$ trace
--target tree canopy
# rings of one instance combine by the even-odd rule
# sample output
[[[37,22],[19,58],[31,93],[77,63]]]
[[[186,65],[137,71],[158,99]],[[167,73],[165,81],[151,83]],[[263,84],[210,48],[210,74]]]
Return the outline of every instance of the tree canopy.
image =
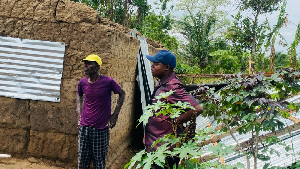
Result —
[[[250,73],[261,71],[274,71],[278,68],[284,66],[291,66],[296,69],[298,68],[297,48],[299,44],[299,25],[293,43],[288,44],[280,31],[282,27],[288,24],[288,11],[285,11],[287,0],[236,0],[234,5],[238,11],[236,15],[229,18],[224,6],[232,5],[232,0],[184,0],[180,1],[160,0],[153,4],[148,4],[147,0],[72,0],[74,1],[84,3],[98,11],[99,15],[120,24],[131,28],[135,28],[147,37],[160,42],[168,49],[177,54],[178,65],[176,71],[178,73],[193,74],[206,73],[210,74],[223,73],[235,73],[239,72]],[[264,15],[279,11],[278,20],[275,25],[271,25]],[[280,52],[275,49],[279,40],[281,45],[289,46],[287,53]],[[175,15],[174,11],[181,13],[180,17]],[[284,58],[286,61],[278,62]],[[285,55],[288,57],[276,57]],[[261,18],[265,18],[263,22]]]

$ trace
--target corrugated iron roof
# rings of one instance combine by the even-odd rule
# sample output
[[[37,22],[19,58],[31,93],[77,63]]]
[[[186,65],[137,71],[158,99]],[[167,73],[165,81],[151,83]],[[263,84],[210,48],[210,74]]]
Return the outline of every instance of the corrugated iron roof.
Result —
[[[270,166],[276,166],[285,167],[289,166],[297,160],[299,160],[300,158],[297,154],[300,153],[300,130],[296,130],[278,137],[284,143],[292,148],[294,152],[293,153],[297,156],[289,156],[285,154],[291,154],[285,151],[285,147],[276,145],[271,145],[270,148],[274,149],[279,152],[280,156],[275,153],[270,155],[270,160],[265,162],[260,160],[257,161],[258,163],[257,167],[262,169],[265,163],[270,163]],[[224,157],[226,164],[231,164],[233,165],[239,162],[244,164],[246,168],[246,161],[244,156],[240,154],[234,153]],[[206,127],[206,122],[210,122],[212,127],[217,127],[216,121],[209,118],[205,118],[200,115],[197,119],[197,128],[202,128]],[[233,134],[240,143],[247,141],[251,138],[251,133],[244,134],[240,135],[237,132]],[[221,142],[228,146],[231,145],[236,145],[236,143],[230,135],[226,137],[222,138],[220,142]],[[280,117],[280,121],[284,122],[284,128],[294,124],[291,120]],[[297,95],[285,101],[299,103],[300,99],[300,95]],[[291,116],[296,117],[294,118],[300,119],[300,110],[299,112],[291,113]],[[212,153],[207,150],[207,146],[203,146],[203,150],[206,151],[205,155]],[[272,132],[268,131],[262,131],[259,135],[265,135]],[[250,168],[253,168],[253,157],[250,161]],[[211,161],[215,161],[219,159],[215,159]],[[262,148],[262,145],[259,146]]]
[[[279,151],[278,152],[280,156],[279,156],[275,153],[269,155],[271,159],[265,162],[260,160],[256,161],[258,162],[257,167],[262,169],[265,164],[266,163],[270,163],[271,166],[276,166],[285,167],[289,166],[297,160],[297,156],[287,155],[292,153],[297,154],[300,152],[300,130],[297,130],[279,137],[278,138],[288,146],[292,147],[294,151],[294,152],[288,151],[290,152],[286,152],[284,146],[279,146],[278,144],[269,146],[269,149],[273,149],[277,151]],[[235,164],[239,162],[245,164],[246,167],[245,161],[246,161],[244,156],[242,155],[236,154],[232,154],[227,156],[226,155],[225,160],[226,164]],[[250,168],[253,168],[253,156],[250,160]],[[299,155],[298,158],[299,160]]]
[[[0,86],[1,84],[0,93],[1,96],[24,99],[41,100],[43,101],[60,102],[60,87],[62,75],[65,49],[65,44],[58,42],[51,42],[47,41],[23,39],[7,37],[0,37]]]

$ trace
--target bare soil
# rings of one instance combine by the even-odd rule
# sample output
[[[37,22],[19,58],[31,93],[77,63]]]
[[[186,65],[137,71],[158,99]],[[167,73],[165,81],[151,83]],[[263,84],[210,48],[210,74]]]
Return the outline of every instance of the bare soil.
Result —
[[[12,157],[8,158],[0,158],[0,169],[76,169],[76,167],[74,166],[70,166],[70,164],[66,164],[62,162],[56,161],[47,160],[40,158],[29,157],[27,158],[15,157]],[[129,162],[131,158],[135,153],[133,152],[135,151],[130,148],[128,148],[124,150],[124,151],[120,156],[119,158],[115,160],[115,162],[110,166],[106,168],[108,169],[123,169],[125,164]]]
[[[41,159],[34,158],[32,157],[24,159],[12,157],[10,158],[4,158],[0,159],[0,168],[3,169],[70,169],[75,167],[59,167],[53,162],[48,161]]]

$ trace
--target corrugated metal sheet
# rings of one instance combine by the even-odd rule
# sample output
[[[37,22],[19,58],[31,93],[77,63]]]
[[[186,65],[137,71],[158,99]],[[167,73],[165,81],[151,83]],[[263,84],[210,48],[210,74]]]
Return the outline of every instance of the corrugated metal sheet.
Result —
[[[270,160],[265,162],[260,160],[256,161],[258,162],[257,167],[262,169],[265,164],[266,163],[270,163],[271,166],[276,166],[285,167],[289,166],[297,160],[299,160],[299,156],[294,156],[290,154],[298,154],[300,151],[300,130],[297,130],[279,137],[279,139],[287,145],[293,148],[293,153],[292,151],[286,152],[284,146],[277,145],[272,145],[268,148],[278,151],[278,152],[280,156],[279,157],[276,153],[270,154]],[[245,157],[241,155],[235,154],[231,154],[233,155],[226,156],[225,159],[226,164],[236,164],[237,162],[244,163],[246,167],[245,161]],[[251,158],[250,161],[250,168],[253,168],[253,158]]]
[[[64,43],[35,40],[22,39],[7,37],[0,37],[0,94],[1,96],[24,99],[41,100],[43,101],[60,102],[60,89],[65,49]]]
[[[270,163],[271,166],[278,166],[285,167],[289,166],[297,160],[299,160],[300,158],[297,154],[300,153],[300,130],[296,130],[286,134],[279,137],[278,138],[287,145],[293,148],[295,156],[287,155],[292,153],[290,152],[286,152],[285,147],[277,145],[271,145],[270,148],[274,149],[279,152],[280,156],[275,153],[270,155],[270,160],[265,162],[258,159],[257,167],[262,169],[265,163]],[[239,154],[235,153],[228,155],[224,158],[227,165],[228,163],[233,165],[239,162],[244,164],[246,167],[246,161],[244,156]],[[197,128],[201,128],[205,127],[204,121],[207,122],[207,121],[211,122],[212,126],[215,127],[217,126],[217,123],[211,119],[207,118],[199,117],[197,121],[200,125],[197,124]],[[251,133],[244,134],[240,135],[237,132],[233,134],[240,143],[249,140],[251,137]],[[221,142],[228,146],[231,145],[236,145],[236,143],[230,135],[226,137],[222,138],[220,142]],[[291,120],[280,117],[280,121],[284,122],[284,128],[294,124]],[[297,95],[285,101],[299,103],[300,99],[299,95]],[[300,119],[300,112],[296,112],[291,114],[293,117]],[[212,154],[208,150],[206,145],[203,148],[205,155]],[[269,131],[262,131],[259,135],[265,135],[271,132]],[[250,168],[253,168],[253,157],[250,161]],[[263,147],[260,145],[260,149]],[[217,159],[211,160],[216,161]]]
[[[137,54],[138,70],[138,78],[137,76],[138,83],[141,93],[141,98],[142,108],[146,107],[150,100],[151,93],[153,92],[154,88],[154,82],[153,77],[151,71],[151,64],[149,60],[147,58],[146,60],[146,55],[149,55],[148,49],[148,45],[145,37],[143,36],[138,36],[137,34],[137,30],[135,29],[133,29],[129,34],[134,37],[135,37],[140,40],[140,46],[139,50]],[[143,112],[145,111],[143,108]]]

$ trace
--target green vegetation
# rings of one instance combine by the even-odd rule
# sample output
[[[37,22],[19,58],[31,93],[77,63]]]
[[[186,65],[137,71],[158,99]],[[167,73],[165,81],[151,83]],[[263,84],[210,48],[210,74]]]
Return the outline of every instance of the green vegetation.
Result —
[[[98,11],[99,15],[103,17],[107,18],[114,22],[118,23],[126,27],[135,28],[147,37],[160,42],[164,44],[166,48],[172,51],[176,52],[178,48],[178,42],[174,37],[170,36],[168,32],[172,29],[174,21],[171,16],[170,11],[167,7],[168,0],[160,0],[158,5],[161,7],[158,9],[158,14],[155,13],[152,8],[151,5],[147,4],[147,0],[132,0],[134,1],[126,0],[123,1],[119,0],[71,0],[76,2],[85,3],[89,6]]]
[[[193,121],[184,129],[194,135],[184,134],[179,137],[176,133],[176,125],[170,120],[175,132],[158,140],[153,144],[163,144],[156,151],[151,153],[143,151],[137,153],[124,168],[131,168],[135,166],[149,169],[151,164],[155,163],[160,166],[167,165],[164,160],[166,156],[177,156],[181,158],[181,164],[179,168],[244,168],[249,168],[250,157],[254,157],[254,168],[256,169],[258,160],[266,162],[264,168],[276,168],[276,166],[270,166],[270,155],[279,153],[268,146],[275,144],[284,147],[287,154],[294,158],[299,157],[292,152],[290,147],[281,142],[275,135],[262,139],[259,135],[264,131],[284,130],[281,118],[287,118],[291,115],[286,110],[299,110],[299,105],[291,104],[286,104],[283,100],[293,94],[300,92],[299,81],[299,72],[293,70],[299,70],[299,57],[296,51],[299,45],[300,33],[300,21],[292,43],[288,44],[280,32],[284,26],[290,24],[288,21],[287,0],[236,0],[238,13],[229,20],[226,12],[221,8],[233,1],[227,0],[183,0],[178,2],[175,8],[169,0],[160,0],[155,4],[159,9],[155,9],[144,0],[123,1],[117,0],[72,0],[78,2],[85,3],[98,11],[99,15],[122,25],[136,29],[149,38],[162,43],[177,56],[178,63],[175,70],[177,74],[235,74],[222,80],[229,85],[218,91],[201,86],[194,94],[203,102],[204,111],[203,116],[212,116],[221,124],[225,126],[221,132],[217,132],[212,129],[195,130]],[[237,163],[235,166],[221,165],[217,162],[203,161],[203,151],[204,141],[210,139],[212,134],[223,135],[222,131],[230,134],[236,142],[237,147],[227,146],[221,143],[216,146],[207,146],[215,157],[220,158],[235,151],[245,156],[247,167]],[[178,117],[189,105],[185,103],[169,104],[164,101],[172,92],[160,95],[161,102],[146,107],[146,112],[140,119],[140,123],[146,123],[156,110],[160,109],[156,116],[161,113],[168,115],[172,118]],[[243,145],[236,140],[233,133],[236,129],[239,134],[252,133],[251,142]],[[183,78],[185,83],[208,83],[215,78],[201,79]],[[264,15],[279,12],[276,25],[271,25]],[[288,47],[288,51],[277,51],[275,43]],[[173,16],[174,9],[183,13],[181,17]],[[265,77],[263,72],[276,72],[270,77]],[[299,167],[299,161],[290,166],[294,168]],[[257,151],[260,144],[264,145],[263,151]],[[180,39],[172,36],[174,32],[180,35]],[[168,146],[175,146],[174,151],[169,151]],[[291,67],[295,69],[288,69],[278,70],[285,67]],[[242,74],[251,73],[247,77]]]
[[[120,24],[131,28],[135,28],[147,37],[160,42],[168,49],[177,54],[178,64],[176,71],[177,74],[228,74],[241,72],[245,73],[266,72],[274,72],[276,69],[284,67],[292,67],[297,70],[299,58],[296,51],[299,45],[300,31],[300,22],[296,32],[294,41],[289,45],[280,33],[281,28],[289,24],[288,19],[288,11],[286,11],[287,0],[241,0],[235,1],[236,8],[239,12],[229,20],[223,7],[233,3],[229,0],[183,0],[176,3],[169,0],[159,0],[152,5],[148,4],[147,0],[135,0],[131,1],[127,0],[122,1],[118,0],[72,0],[74,1],[84,3],[98,11],[99,15]],[[279,11],[278,22],[272,26],[264,15]],[[276,43],[289,47],[286,52],[278,52],[276,49]],[[174,11],[181,11],[182,15],[179,17],[174,15]],[[182,38],[174,38],[174,32]],[[177,4],[173,7],[171,4]],[[247,11],[247,15],[243,14]]]
[[[244,77],[240,74],[225,77],[224,82],[229,85],[216,92],[211,89],[200,88],[196,91],[195,96],[203,100],[204,107],[203,116],[212,116],[225,126],[226,126],[223,131],[229,132],[237,144],[240,153],[244,155],[247,161],[247,168],[250,168],[250,164],[249,160],[251,156],[254,158],[254,168],[257,168],[257,160],[269,161],[269,154],[279,153],[273,149],[269,149],[268,145],[277,144],[280,146],[285,146],[284,144],[278,142],[279,139],[275,136],[268,136],[264,141],[260,136],[261,132],[264,131],[274,132],[279,130],[284,130],[284,125],[280,118],[287,118],[291,115],[286,110],[299,110],[299,105],[292,103],[285,103],[283,99],[296,94],[300,91],[299,78],[300,72],[292,69],[284,69],[275,73],[270,77],[266,77],[262,74],[255,74]],[[247,145],[241,145],[233,135],[234,128],[241,134],[252,133],[251,142]],[[259,152],[259,144],[265,145],[264,150]],[[204,96],[199,97],[199,93],[205,93]],[[286,151],[291,149],[289,146]]]
[[[260,160],[265,162],[264,168],[281,168],[270,164],[270,156],[273,154],[281,155],[278,150],[269,147],[274,144],[278,148],[280,147],[286,151],[284,155],[289,156],[294,161],[299,158],[299,154],[295,154],[292,148],[279,140],[279,138],[275,135],[275,131],[279,132],[284,130],[284,125],[281,119],[291,117],[287,110],[299,110],[298,104],[284,102],[284,100],[290,96],[300,92],[299,78],[300,72],[292,69],[284,69],[275,73],[270,77],[266,77],[261,74],[255,74],[244,77],[240,74],[225,77],[222,82],[229,85],[217,91],[206,86],[200,87],[195,91],[194,96],[201,100],[204,112],[201,115],[214,117],[223,128],[220,132],[211,128],[207,128],[202,130],[195,130],[195,115],[190,122],[184,129],[184,134],[177,134],[178,128],[183,126],[178,125],[173,119],[177,117],[188,108],[192,108],[189,104],[180,102],[173,104],[167,103],[167,98],[174,92],[161,93],[157,98],[159,101],[145,108],[145,112],[138,121],[146,125],[150,117],[156,117],[161,114],[165,116],[170,116],[170,123],[173,127],[172,134],[167,135],[153,143],[153,146],[159,143],[162,144],[155,152],[147,152],[143,150],[136,154],[124,168],[143,168],[148,169],[154,163],[160,166],[167,166],[173,169],[165,161],[165,156],[177,156],[182,160],[178,169],[231,168],[250,168],[250,158],[253,157],[254,161],[254,169],[257,169],[257,162]],[[228,165],[206,159],[221,158],[234,152],[244,155],[246,163],[246,167],[242,164]],[[212,134],[221,136],[225,133],[229,133],[236,142],[236,146],[228,146],[221,142],[216,145],[212,145],[213,141],[208,141],[212,138]],[[250,139],[245,142],[239,142],[234,135],[234,131],[240,134],[252,133]],[[265,131],[273,132],[273,135],[266,136],[265,138],[260,134]],[[204,155],[208,149],[208,151],[213,152],[209,155]],[[299,163],[294,163],[293,167],[299,166]],[[168,147],[175,147],[172,151]],[[203,148],[207,144],[207,150]],[[261,146],[263,144],[263,148],[260,152]]]
[[[220,165],[217,161],[213,162],[207,162],[203,161],[200,157],[204,155],[203,147],[202,142],[212,138],[211,134],[222,134],[219,132],[217,132],[212,128],[200,130],[195,131],[195,116],[192,124],[191,122],[187,128],[185,129],[191,131],[184,134],[177,134],[178,128],[177,122],[174,122],[174,119],[180,116],[181,113],[185,113],[185,109],[195,109],[188,103],[179,102],[174,104],[167,103],[167,98],[174,92],[172,91],[166,93],[162,93],[156,97],[159,101],[145,108],[145,113],[140,117],[139,122],[144,124],[144,125],[148,123],[148,119],[154,115],[157,116],[161,114],[165,116],[170,116],[171,119],[170,122],[173,127],[173,133],[166,136],[156,141],[153,145],[154,146],[159,143],[163,144],[158,147],[156,151],[152,152],[147,152],[143,150],[137,153],[124,168],[140,168],[149,169],[153,163],[154,163],[162,167],[167,165],[169,169],[174,167],[169,165],[164,161],[167,156],[177,156],[181,159],[181,163],[179,168],[202,169],[214,167],[215,168],[227,168],[242,167],[242,164],[238,164],[234,166],[228,165]],[[211,154],[217,157],[221,157],[233,152],[233,146],[226,146],[221,143],[217,146],[211,145],[208,146],[208,151],[214,152]],[[171,152],[169,149],[170,147],[175,147]]]

